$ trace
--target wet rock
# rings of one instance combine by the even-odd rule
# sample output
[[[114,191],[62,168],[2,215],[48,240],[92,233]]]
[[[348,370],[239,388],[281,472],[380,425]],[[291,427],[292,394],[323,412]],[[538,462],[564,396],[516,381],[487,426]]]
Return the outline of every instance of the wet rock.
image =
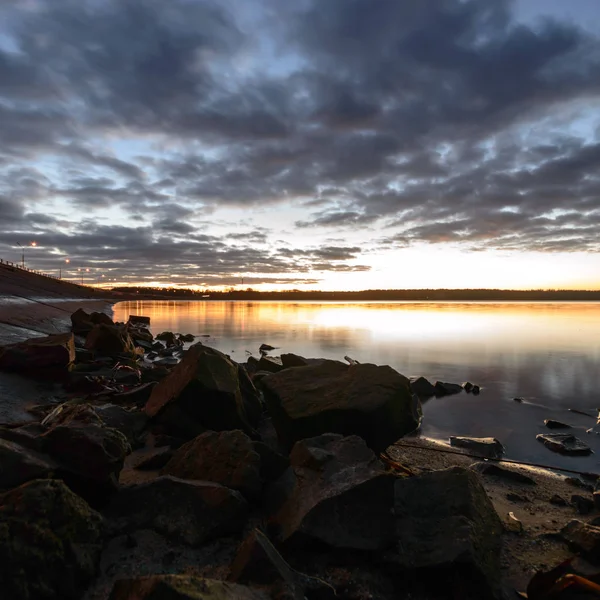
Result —
[[[158,366],[162,366],[171,367],[177,365],[180,361],[176,358],[172,356],[167,356],[154,361],[154,365]]]
[[[436,389],[425,377],[420,377],[410,383],[412,393],[420,397],[430,397],[436,394]]]
[[[284,369],[284,367],[281,360],[275,357],[271,357],[264,355],[262,355],[256,366],[258,371],[265,371],[269,373],[276,373]]]
[[[63,424],[59,423],[42,435],[44,451],[60,465],[63,477],[70,487],[95,506],[103,503],[106,495],[118,488],[118,480],[125,458],[132,451],[127,439],[120,431],[95,423],[86,423],[74,421]]]
[[[157,340],[166,342],[167,347],[171,346],[176,345],[177,339],[174,333],[169,331],[160,332],[156,337]]]
[[[291,599],[319,598],[319,600],[334,599],[336,595],[335,590],[327,583],[317,578],[308,576],[293,569],[283,558],[264,533],[256,528],[244,541],[239,548],[230,569],[229,581],[240,583],[248,583],[271,584],[275,581],[281,580],[285,590]]]
[[[572,520],[560,531],[560,535],[569,545],[575,551],[581,553],[584,558],[594,565],[600,565],[600,527],[590,525],[578,520]]]
[[[524,401],[525,400],[521,397],[514,397],[513,400],[514,402],[523,403]]]
[[[240,430],[219,432],[209,431],[197,437],[180,448],[166,466],[161,470],[161,475],[170,475],[184,479],[211,481],[241,492],[248,499],[258,498],[262,489],[261,472],[261,457],[255,450],[251,439]]]
[[[114,585],[109,600],[263,600],[269,600],[269,596],[264,592],[236,584],[222,581],[184,575],[167,575],[162,574],[134,578],[117,580]]]
[[[304,357],[291,353],[283,353],[280,358],[284,369],[288,368],[308,366],[309,362]]]
[[[2,597],[7,599],[36,599],[78,600],[95,574],[101,551],[102,518],[59,480],[34,480],[0,496],[0,586]]]
[[[0,370],[15,372],[27,373],[29,377],[67,374],[67,370],[75,360],[75,353],[74,338],[72,333],[66,333],[39,338],[35,338],[0,348]]]
[[[37,423],[30,423],[17,428],[9,427],[0,427],[0,439],[15,443],[22,447],[23,447],[38,453],[42,452],[42,444],[39,437],[46,430]]]
[[[582,515],[586,515],[590,513],[594,510],[595,506],[594,501],[590,498],[575,494],[571,496],[571,503],[576,509],[578,513]]]
[[[135,324],[147,325],[149,326],[151,322],[150,317],[139,315],[129,315],[128,322],[128,323]]]
[[[440,396],[454,395],[462,392],[463,390],[462,386],[458,384],[438,381],[436,381],[435,386],[435,395],[439,397]]]
[[[240,429],[252,435],[262,412],[262,407],[258,393],[244,370],[219,351],[199,344],[191,346],[180,363],[154,388],[145,408],[146,414],[163,424],[169,433],[190,439],[208,430],[218,431]]]
[[[268,344],[263,343],[259,348],[259,352],[261,353],[265,353],[276,349],[276,347],[274,347]]]
[[[528,485],[536,485],[535,480],[528,476],[518,471],[507,468],[493,463],[484,462],[473,463],[469,468],[474,471],[482,475],[491,476],[518,483]]]
[[[398,480],[395,485],[395,501],[394,512],[396,516],[397,546],[390,558],[394,563],[408,570],[419,569],[422,577],[430,578],[435,585],[445,588],[447,578],[459,579],[465,597],[482,598],[495,598],[499,596],[500,578],[500,556],[502,524],[482,485],[476,475],[469,470],[456,467],[416,477]]]
[[[393,544],[394,534],[394,523],[392,511],[395,476],[384,471],[383,465],[360,437],[354,436],[345,437],[335,434],[326,434],[297,442],[290,455],[291,467],[273,487],[271,497],[282,497],[283,501],[270,521],[277,533],[278,541],[301,544],[308,540],[317,540],[335,548],[366,550],[381,550]]]
[[[100,354],[113,355],[123,353],[130,354],[134,354],[134,345],[128,331],[125,327],[101,324],[95,326],[86,337],[85,348]]]
[[[113,326],[114,324],[113,320],[105,313],[101,312],[92,312],[89,317],[93,325],[104,325]]]
[[[18,486],[28,481],[35,479],[41,479],[51,477],[56,469],[56,465],[50,458],[35,452],[16,443],[0,439],[0,489],[7,490]]]
[[[549,502],[554,505],[564,507],[568,506],[568,502],[558,494],[554,494],[550,499]]]
[[[456,436],[449,437],[450,445],[454,447],[459,447],[489,458],[499,458],[504,452],[504,446],[495,438],[476,438]]]
[[[550,419],[546,419],[545,421],[544,419],[544,424],[547,428],[552,429],[566,429],[571,428],[571,426],[562,422]]]
[[[549,449],[555,452],[568,455],[588,455],[592,453],[591,448],[575,436],[570,434],[537,434],[536,439],[544,444]]]
[[[473,385],[471,392],[473,395],[477,395],[480,393],[481,389],[479,385]]]
[[[181,334],[178,336],[178,340],[184,343],[190,343],[195,341],[195,336],[191,334]]]
[[[308,366],[300,369],[287,369],[263,379],[262,385],[268,410],[282,445],[288,449],[298,440],[329,432],[345,435],[355,434],[360,436],[377,452],[381,451],[404,435],[419,427],[422,415],[419,398],[411,393],[409,380],[388,366],[378,366],[370,364],[345,365],[336,361],[324,361],[320,364]]]
[[[116,530],[120,532],[128,532],[138,529],[148,528],[168,537],[192,546],[198,546],[212,539],[241,531],[245,524],[248,512],[248,505],[239,493],[213,482],[184,480],[168,476],[162,476],[147,483],[121,487],[119,491],[112,499],[106,510],[106,514],[114,520]]]
[[[467,381],[462,384],[463,389],[468,393],[471,392],[474,386],[471,382]]]

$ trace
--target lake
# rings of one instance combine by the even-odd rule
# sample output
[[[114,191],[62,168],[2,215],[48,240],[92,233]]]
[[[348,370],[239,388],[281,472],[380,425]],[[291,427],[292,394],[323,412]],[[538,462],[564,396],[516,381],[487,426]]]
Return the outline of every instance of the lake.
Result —
[[[151,317],[151,328],[154,334],[164,330],[210,336],[199,340],[222,351],[242,363],[251,352],[255,357],[262,342],[279,348],[271,354],[291,352],[308,357],[321,357],[343,360],[346,354],[359,361],[391,366],[408,377],[422,375],[434,382],[438,380],[460,383],[468,380],[483,387],[479,396],[463,393],[442,398],[431,398],[423,403],[424,416],[421,435],[446,441],[449,435],[490,436],[498,438],[505,446],[509,458],[600,473],[600,435],[585,432],[596,424],[600,368],[600,303],[541,303],[375,302],[363,303],[194,301],[142,301],[118,303],[114,308],[114,320],[125,322],[130,314],[142,314]],[[535,434],[549,432],[542,422],[550,417],[573,425],[573,432],[596,451],[589,457],[566,457],[553,453],[536,440]],[[569,408],[588,412],[591,416],[572,413]],[[524,397],[524,403],[514,402],[513,397]]]

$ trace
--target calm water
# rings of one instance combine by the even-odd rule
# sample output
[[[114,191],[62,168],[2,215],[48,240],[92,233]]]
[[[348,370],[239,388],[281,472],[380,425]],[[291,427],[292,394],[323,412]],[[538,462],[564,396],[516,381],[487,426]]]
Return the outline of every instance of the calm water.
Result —
[[[420,376],[458,383],[468,380],[484,388],[479,396],[463,394],[438,399],[432,398],[424,403],[423,435],[440,439],[453,435],[495,436],[506,445],[507,457],[585,470],[600,472],[600,436],[584,432],[596,423],[596,419],[568,412],[569,408],[584,410],[595,416],[600,402],[600,303],[340,303],[156,301],[119,303],[115,307],[115,320],[126,321],[130,313],[151,316],[152,329],[155,334],[163,330],[212,336],[201,340],[243,363],[250,352],[257,357],[259,344],[268,343],[281,349],[272,353],[292,352],[309,357],[324,357],[342,360],[345,354],[359,361],[390,365],[406,376]],[[588,458],[562,457],[551,452],[535,439],[536,433],[549,432],[542,423],[547,417],[561,420],[576,427],[572,432],[592,446],[596,453]],[[525,398],[523,405],[512,401],[516,395]]]

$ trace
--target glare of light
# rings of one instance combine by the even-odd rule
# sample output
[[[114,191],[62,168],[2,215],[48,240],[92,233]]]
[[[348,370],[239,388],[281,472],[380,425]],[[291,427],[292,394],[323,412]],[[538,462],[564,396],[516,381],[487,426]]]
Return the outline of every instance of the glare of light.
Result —
[[[33,241],[31,242],[31,246],[35,247],[36,245],[37,247],[37,242]]]
[[[70,259],[66,258],[68,259],[65,259],[65,263],[68,263],[66,264],[70,263]]]

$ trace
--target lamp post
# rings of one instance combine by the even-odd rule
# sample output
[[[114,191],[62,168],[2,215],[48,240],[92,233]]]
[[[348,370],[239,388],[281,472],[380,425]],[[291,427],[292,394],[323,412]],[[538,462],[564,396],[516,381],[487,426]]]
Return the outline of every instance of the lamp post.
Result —
[[[22,266],[23,270],[25,268],[24,257],[24,246],[18,242],[16,242],[18,246],[22,249]],[[37,246],[37,243],[34,241],[29,244],[33,247]]]
[[[59,270],[59,279],[62,279],[62,267],[60,267]],[[66,258],[68,259],[65,259],[65,263],[68,264],[70,263],[70,259]]]

